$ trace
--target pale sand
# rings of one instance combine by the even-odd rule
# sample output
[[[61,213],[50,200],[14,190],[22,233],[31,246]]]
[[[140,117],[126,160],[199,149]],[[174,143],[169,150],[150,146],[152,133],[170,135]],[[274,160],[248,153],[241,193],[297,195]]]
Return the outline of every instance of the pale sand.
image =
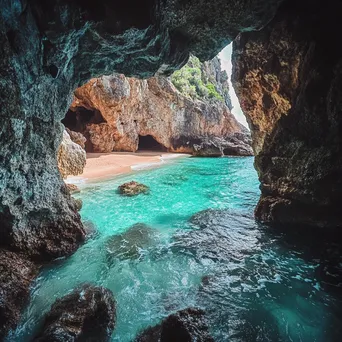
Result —
[[[135,153],[123,152],[116,152],[114,153],[87,153],[87,162],[83,174],[79,176],[69,176],[66,181],[68,183],[77,183],[90,182],[108,179],[118,175],[129,173],[135,170],[160,166],[168,160],[181,157],[189,157],[189,154],[154,152],[139,152]]]

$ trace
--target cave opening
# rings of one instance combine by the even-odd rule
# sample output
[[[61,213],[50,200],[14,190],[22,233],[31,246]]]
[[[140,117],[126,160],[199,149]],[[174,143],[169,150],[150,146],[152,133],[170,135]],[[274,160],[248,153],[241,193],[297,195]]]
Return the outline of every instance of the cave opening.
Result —
[[[163,145],[158,142],[153,136],[149,135],[144,136],[140,135],[139,134],[139,138],[138,151],[149,151],[166,152],[167,150],[167,148]]]
[[[65,116],[65,117],[62,121],[65,127],[66,127],[73,131],[79,132],[83,134],[88,124],[95,124],[106,123],[106,121],[103,117],[100,111],[96,109],[90,109],[83,107],[77,107],[74,109],[69,109]]]

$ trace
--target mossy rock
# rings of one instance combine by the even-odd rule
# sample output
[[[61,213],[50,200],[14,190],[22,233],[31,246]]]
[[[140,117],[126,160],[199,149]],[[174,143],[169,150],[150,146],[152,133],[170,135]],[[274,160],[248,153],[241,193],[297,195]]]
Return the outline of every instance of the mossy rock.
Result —
[[[148,194],[150,190],[151,189],[147,186],[141,183],[135,182],[137,181],[133,181],[122,184],[118,188],[118,190],[119,194],[127,196],[134,196],[140,194]]]
[[[75,203],[77,211],[80,211],[82,209],[83,205],[83,201],[80,199],[76,199],[74,198]]]

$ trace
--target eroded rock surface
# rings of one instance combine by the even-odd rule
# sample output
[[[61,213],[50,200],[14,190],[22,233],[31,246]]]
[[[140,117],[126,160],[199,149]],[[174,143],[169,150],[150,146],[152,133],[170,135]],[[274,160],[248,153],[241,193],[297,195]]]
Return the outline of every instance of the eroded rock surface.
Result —
[[[92,80],[76,90],[74,100],[68,113],[63,123],[73,130],[81,132],[87,139],[86,148],[88,152],[136,151],[140,149],[152,149],[164,151],[194,153],[198,155],[253,155],[249,131],[237,121],[230,111],[231,107],[226,72],[221,70],[220,60],[216,58],[209,62],[202,63],[192,56],[190,62],[178,72],[172,76],[172,80],[165,77],[156,77],[145,80],[139,80],[135,78],[127,78],[122,75],[103,76]]]
[[[342,197],[342,113],[342,46],[334,43],[340,38],[341,22],[339,15],[342,9],[342,2],[332,0],[325,3],[314,1],[287,1],[280,9],[277,16],[261,31],[241,34],[234,44],[233,63],[233,82],[243,110],[247,117],[252,131],[254,151],[256,155],[255,164],[260,178],[262,195],[256,210],[256,217],[265,222],[290,224],[291,223],[327,227],[342,227],[342,219],[341,203]]]
[[[64,297],[56,301],[52,306],[50,312],[46,315],[41,334],[33,341],[40,342],[78,341],[99,342],[107,342],[109,339],[114,329],[116,321],[116,304],[112,292],[107,289],[86,284]]]
[[[164,319],[161,324],[154,327],[149,328],[144,331],[136,338],[135,342],[187,342],[214,342],[214,339],[210,335],[205,320],[205,313],[203,310],[194,308],[190,308],[176,312]]]
[[[75,251],[83,236],[82,223],[74,205],[70,204],[70,197],[64,186],[57,168],[56,154],[62,138],[63,128],[60,122],[69,108],[72,92],[91,78],[115,72],[129,76],[148,77],[170,73],[185,64],[190,52],[204,60],[212,58],[242,30],[260,28],[272,18],[281,0],[260,0],[227,2],[222,0],[209,3],[202,1],[141,1],[131,0],[119,3],[107,0],[81,2],[60,0],[38,1],[3,0],[1,5],[0,22],[0,43],[1,49],[0,72],[0,116],[2,120],[0,131],[1,150],[0,155],[0,210],[1,244],[47,259],[65,255]]]
[[[0,249],[0,340],[2,340],[7,334],[10,329],[14,329],[19,320],[21,315],[21,311],[27,303],[29,296],[29,287],[31,282],[38,273],[38,267],[34,265],[31,261],[26,260],[17,254],[15,253]]]
[[[149,191],[149,187],[144,184],[134,181],[130,181],[119,186],[118,189],[119,194],[127,196],[133,196],[141,194],[147,194]]]
[[[63,178],[65,178],[70,175],[76,176],[82,174],[86,163],[86,153],[84,149],[78,144],[71,140],[70,136],[66,130],[63,133],[63,139],[60,146],[59,146],[57,158],[59,170]]]

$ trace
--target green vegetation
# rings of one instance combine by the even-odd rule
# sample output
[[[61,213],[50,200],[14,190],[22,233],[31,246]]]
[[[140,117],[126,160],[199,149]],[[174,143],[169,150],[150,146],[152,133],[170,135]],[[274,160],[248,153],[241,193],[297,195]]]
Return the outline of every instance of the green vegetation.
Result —
[[[222,101],[224,101],[223,97],[219,94],[214,84],[208,80],[201,67],[201,63],[197,57],[191,56],[188,62],[184,67],[177,71],[175,71],[171,77],[171,80],[175,87],[184,95],[193,99],[203,99],[201,100],[216,99]]]

